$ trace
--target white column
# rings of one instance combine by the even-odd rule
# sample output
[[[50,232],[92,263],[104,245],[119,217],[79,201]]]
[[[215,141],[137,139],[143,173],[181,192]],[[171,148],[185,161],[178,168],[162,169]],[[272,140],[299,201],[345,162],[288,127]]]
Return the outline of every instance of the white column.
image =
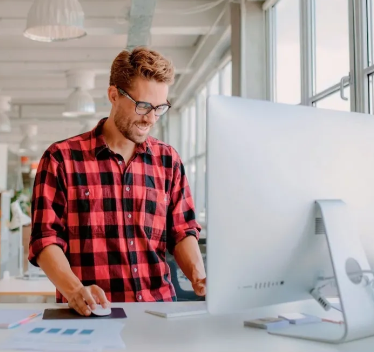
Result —
[[[262,8],[263,1],[246,1],[242,0],[241,3],[231,3],[231,26],[232,30],[231,35],[232,67],[232,95],[255,99],[266,99],[266,38],[265,13]]]
[[[8,148],[7,144],[0,144],[0,192],[3,191],[7,190],[7,175],[8,157]]]

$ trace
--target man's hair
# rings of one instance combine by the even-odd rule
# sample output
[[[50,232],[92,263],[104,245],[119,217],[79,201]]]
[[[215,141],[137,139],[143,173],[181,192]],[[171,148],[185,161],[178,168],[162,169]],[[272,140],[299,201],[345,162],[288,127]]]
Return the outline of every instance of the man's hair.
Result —
[[[170,60],[169,60],[156,51],[150,50],[144,47],[137,47],[130,52],[126,50],[121,52],[114,60],[111,67],[110,82],[110,86],[116,86],[123,89],[131,89],[132,83],[135,78],[140,77],[150,80],[171,85],[174,83],[174,67]]]

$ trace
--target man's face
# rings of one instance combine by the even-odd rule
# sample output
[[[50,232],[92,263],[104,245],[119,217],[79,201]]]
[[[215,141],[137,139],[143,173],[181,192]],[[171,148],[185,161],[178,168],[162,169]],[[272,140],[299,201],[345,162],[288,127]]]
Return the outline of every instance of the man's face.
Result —
[[[144,142],[147,138],[153,125],[156,123],[159,118],[160,117],[155,115],[155,110],[150,110],[152,111],[145,115],[139,115],[136,111],[136,104],[127,97],[122,95],[119,92],[119,99],[115,105],[114,120],[117,129],[122,133],[124,137],[133,142],[139,144]],[[136,78],[133,83],[131,90],[125,91],[136,101],[146,102],[151,104],[155,107],[159,105],[167,103],[168,89],[168,85],[165,83],[160,83],[155,81],[151,81],[141,78]]]

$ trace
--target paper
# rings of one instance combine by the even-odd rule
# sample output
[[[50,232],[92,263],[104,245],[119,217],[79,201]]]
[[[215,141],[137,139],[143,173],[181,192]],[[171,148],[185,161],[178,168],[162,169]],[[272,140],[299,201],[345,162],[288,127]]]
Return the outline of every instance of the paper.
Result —
[[[288,314],[283,314],[278,317],[288,320],[292,320],[305,319],[305,315],[298,313],[286,313]]]
[[[100,351],[110,349],[124,349],[125,345],[121,337],[121,332],[123,328],[124,324],[117,321],[106,321],[104,325],[101,321],[82,321],[84,320],[70,321],[43,320],[33,322],[23,326],[19,329],[15,330],[15,332],[0,344],[0,350],[16,350],[39,351]]]
[[[21,324],[25,323],[38,316],[42,314],[42,310],[32,310],[12,309],[3,309],[1,310],[0,319],[0,328],[13,328],[18,326]]]

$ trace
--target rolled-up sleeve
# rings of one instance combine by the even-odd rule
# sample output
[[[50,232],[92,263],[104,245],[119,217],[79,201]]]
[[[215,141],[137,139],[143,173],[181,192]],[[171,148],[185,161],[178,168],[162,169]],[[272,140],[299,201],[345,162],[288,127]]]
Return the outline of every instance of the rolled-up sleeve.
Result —
[[[66,253],[67,248],[66,221],[66,213],[67,209],[66,196],[66,178],[63,170],[63,166],[62,162],[58,162],[51,152],[48,149],[43,155],[40,161],[36,174],[33,191],[31,208],[32,216],[32,229],[29,247],[29,262],[37,267],[37,257],[44,248],[52,244],[57,245]]]
[[[183,164],[179,157],[178,158],[174,165],[173,172],[173,178],[171,188],[171,200],[168,212],[168,229],[167,246],[168,250],[172,255],[176,244],[188,236],[194,236],[198,240],[200,235],[201,227],[196,219],[194,203]]]

